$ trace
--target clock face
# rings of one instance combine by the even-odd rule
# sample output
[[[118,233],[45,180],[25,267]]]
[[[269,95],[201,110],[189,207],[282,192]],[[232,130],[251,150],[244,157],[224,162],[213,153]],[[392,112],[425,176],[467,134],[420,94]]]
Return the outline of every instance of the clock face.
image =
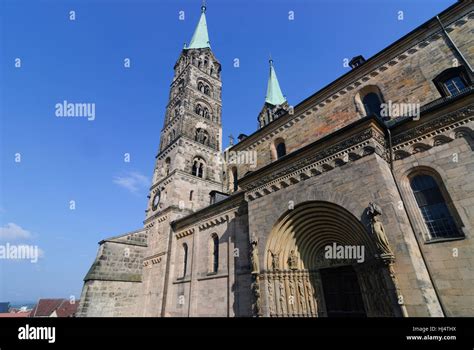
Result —
[[[158,191],[155,195],[153,199],[153,203],[152,204],[153,210],[156,210],[160,201],[160,191]]]

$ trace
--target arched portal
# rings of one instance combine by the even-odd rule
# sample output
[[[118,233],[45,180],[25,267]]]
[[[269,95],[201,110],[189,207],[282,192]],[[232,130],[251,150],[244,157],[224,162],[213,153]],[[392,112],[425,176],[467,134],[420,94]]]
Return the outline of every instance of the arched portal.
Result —
[[[264,280],[266,315],[279,317],[296,316],[395,316],[399,314],[395,303],[396,297],[387,267],[378,259],[376,247],[365,225],[347,210],[335,204],[321,201],[311,201],[300,204],[283,214],[274,226],[268,238],[264,254],[263,272],[260,276]]]

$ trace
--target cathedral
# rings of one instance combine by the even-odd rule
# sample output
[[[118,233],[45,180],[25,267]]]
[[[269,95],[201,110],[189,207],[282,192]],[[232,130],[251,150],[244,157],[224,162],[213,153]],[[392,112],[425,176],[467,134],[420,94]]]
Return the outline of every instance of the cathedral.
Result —
[[[350,60],[348,72],[297,104],[291,106],[281,91],[292,88],[279,85],[274,62],[270,59],[267,91],[260,113],[256,113],[259,128],[250,135],[241,134],[226,150],[222,148],[221,64],[211,49],[204,5],[192,38],[176,62],[142,228],[102,240],[96,257],[85,279],[77,316],[196,317],[367,317],[474,316],[474,110],[473,104],[474,24],[474,5],[461,0],[368,59],[359,55]]]

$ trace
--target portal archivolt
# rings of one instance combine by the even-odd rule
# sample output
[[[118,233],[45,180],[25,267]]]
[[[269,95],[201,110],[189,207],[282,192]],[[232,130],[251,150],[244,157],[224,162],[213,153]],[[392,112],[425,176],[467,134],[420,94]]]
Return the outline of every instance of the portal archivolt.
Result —
[[[320,201],[304,202],[288,211],[278,220],[269,236],[265,249],[263,271],[260,275],[261,288],[265,288],[264,308],[261,315],[270,316],[394,316],[399,314],[396,304],[396,291],[391,281],[389,268],[377,257],[377,248],[374,241],[362,223],[348,211],[336,204]],[[364,251],[363,263],[355,257],[327,259],[326,246],[353,247]]]

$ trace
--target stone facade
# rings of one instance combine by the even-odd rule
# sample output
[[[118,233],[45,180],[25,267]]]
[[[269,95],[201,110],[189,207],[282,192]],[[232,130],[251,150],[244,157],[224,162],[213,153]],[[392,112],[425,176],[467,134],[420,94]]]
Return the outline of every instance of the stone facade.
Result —
[[[86,277],[78,314],[82,316],[299,316],[306,317],[339,315],[394,316],[472,316],[474,312],[474,242],[473,132],[474,114],[473,80],[474,46],[471,33],[474,29],[473,5],[467,2],[459,2],[438,15],[444,27],[434,18],[297,105],[286,106],[279,116],[224,152],[255,153],[257,162],[222,162],[221,96],[220,65],[209,48],[184,49],[176,64],[143,229],[101,242],[98,256]],[[434,182],[439,190],[424,199],[437,198],[453,234],[445,236],[432,228],[427,210],[415,195],[414,180],[421,177]],[[356,262],[348,257],[329,260],[323,252],[331,243],[347,247],[365,247],[364,260]],[[389,117],[370,113],[369,95],[383,105],[416,106],[418,114],[394,113]],[[352,279],[357,293],[337,296],[338,273]],[[450,91],[442,78],[453,74],[465,83],[456,92]],[[339,297],[353,298],[351,311],[336,309]],[[285,143],[286,155],[278,155],[274,147],[281,142]]]

